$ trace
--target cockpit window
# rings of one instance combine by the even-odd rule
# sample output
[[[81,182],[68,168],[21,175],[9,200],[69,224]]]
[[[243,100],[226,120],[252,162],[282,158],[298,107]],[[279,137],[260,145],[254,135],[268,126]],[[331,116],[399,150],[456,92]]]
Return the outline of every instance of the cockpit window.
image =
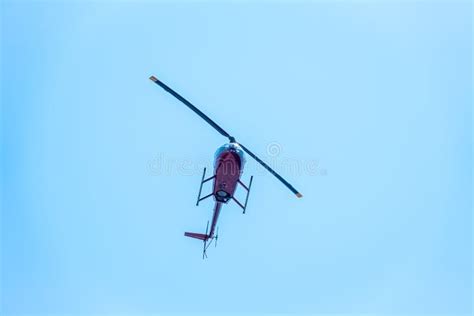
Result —
[[[239,156],[240,157],[242,166],[245,164],[245,160],[244,153],[242,149],[238,144],[232,143],[227,143],[218,148],[215,154],[215,159],[217,159],[217,157],[225,151],[231,151],[236,152]]]

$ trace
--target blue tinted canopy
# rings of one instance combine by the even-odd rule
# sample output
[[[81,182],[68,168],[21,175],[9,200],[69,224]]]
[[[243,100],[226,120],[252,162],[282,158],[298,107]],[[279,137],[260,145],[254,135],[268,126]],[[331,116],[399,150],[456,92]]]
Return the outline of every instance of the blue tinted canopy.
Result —
[[[229,151],[237,153],[239,156],[241,161],[241,165],[242,167],[245,163],[246,162],[243,149],[237,144],[235,143],[227,143],[218,148],[215,154],[215,158],[216,160],[218,156],[225,151]]]

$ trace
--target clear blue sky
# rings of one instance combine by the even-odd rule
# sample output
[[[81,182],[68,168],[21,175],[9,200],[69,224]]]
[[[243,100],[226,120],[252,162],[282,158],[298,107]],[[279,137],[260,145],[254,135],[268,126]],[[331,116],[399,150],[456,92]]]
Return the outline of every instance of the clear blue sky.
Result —
[[[5,315],[84,314],[256,314],[280,312],[294,314],[357,313],[393,314],[470,314],[472,289],[472,37],[472,3],[453,1],[394,1],[390,2],[358,1],[279,3],[206,3],[96,2],[68,4],[54,1],[1,2],[2,112],[1,314]],[[243,181],[255,176],[246,216],[234,204],[224,208],[220,221],[219,247],[209,250],[209,260],[201,260],[201,243],[183,236],[183,231],[203,232],[212,210],[211,200],[194,207],[203,165],[211,165],[214,152],[226,140],[147,78],[153,74],[183,94],[265,160],[271,161],[305,196],[297,200],[287,189],[249,160]],[[312,168],[287,169],[288,161]]]

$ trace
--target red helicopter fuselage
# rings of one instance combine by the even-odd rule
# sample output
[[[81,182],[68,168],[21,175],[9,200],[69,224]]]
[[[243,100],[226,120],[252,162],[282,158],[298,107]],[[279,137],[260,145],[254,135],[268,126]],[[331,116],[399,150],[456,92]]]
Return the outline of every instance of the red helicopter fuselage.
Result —
[[[239,183],[245,189],[249,192],[251,183],[248,187],[239,180],[242,173],[245,162],[244,152],[238,144],[234,143],[229,143],[220,147],[215,154],[214,168],[214,172],[213,176],[204,180],[205,172],[201,184],[201,188],[202,190],[202,184],[213,179],[213,186],[212,193],[200,199],[201,190],[200,191],[198,198],[198,202],[208,197],[213,196],[215,203],[213,214],[209,231],[204,234],[186,232],[185,235],[186,236],[202,240],[205,242],[217,238],[217,235],[215,234],[218,220],[223,204],[227,203],[232,199],[241,207],[245,210],[246,204],[244,205],[233,197]]]
[[[244,161],[243,151],[236,145],[231,143],[223,146],[216,152],[214,167],[214,177],[213,192],[215,203],[214,212],[208,237],[212,239],[214,236],[215,229],[221,209],[222,205],[227,202],[233,197],[237,187],[237,185],[240,180],[240,176],[243,170]]]

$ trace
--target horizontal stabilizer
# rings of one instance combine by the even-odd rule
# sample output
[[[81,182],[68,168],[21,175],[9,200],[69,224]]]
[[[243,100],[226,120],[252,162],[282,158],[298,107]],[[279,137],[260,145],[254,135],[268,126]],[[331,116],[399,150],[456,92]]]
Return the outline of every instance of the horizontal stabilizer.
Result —
[[[193,233],[189,232],[185,232],[185,236],[201,240],[205,241],[209,239],[209,236],[207,234]]]

